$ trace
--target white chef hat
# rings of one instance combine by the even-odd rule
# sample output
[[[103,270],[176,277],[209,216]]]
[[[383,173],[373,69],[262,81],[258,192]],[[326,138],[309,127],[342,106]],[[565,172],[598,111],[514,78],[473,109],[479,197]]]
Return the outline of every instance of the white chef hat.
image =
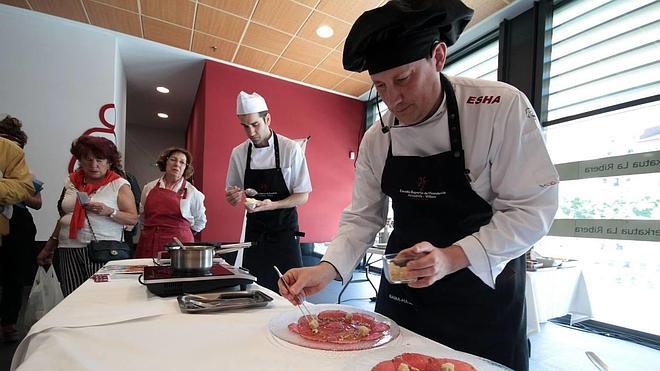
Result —
[[[263,97],[256,93],[251,94],[241,91],[237,97],[237,115],[241,115],[246,114],[263,112],[269,110]]]

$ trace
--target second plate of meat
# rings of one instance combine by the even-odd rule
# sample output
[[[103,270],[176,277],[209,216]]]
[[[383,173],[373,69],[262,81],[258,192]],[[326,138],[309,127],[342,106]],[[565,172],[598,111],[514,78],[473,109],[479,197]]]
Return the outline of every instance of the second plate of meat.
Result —
[[[399,334],[400,330],[397,324],[390,319],[377,313],[362,310],[358,308],[342,305],[327,304],[313,305],[308,306],[315,318],[309,318],[302,315],[300,311],[294,308],[275,317],[269,323],[269,329],[274,336],[280,339],[293,344],[314,349],[341,351],[358,350],[375,348],[394,340]]]

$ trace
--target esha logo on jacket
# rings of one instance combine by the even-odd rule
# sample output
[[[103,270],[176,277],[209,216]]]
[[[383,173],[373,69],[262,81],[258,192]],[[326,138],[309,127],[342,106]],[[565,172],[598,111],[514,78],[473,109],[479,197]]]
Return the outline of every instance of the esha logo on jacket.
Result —
[[[469,96],[466,102],[468,104],[491,104],[500,103],[501,99],[501,96],[493,96],[488,95],[484,96]]]

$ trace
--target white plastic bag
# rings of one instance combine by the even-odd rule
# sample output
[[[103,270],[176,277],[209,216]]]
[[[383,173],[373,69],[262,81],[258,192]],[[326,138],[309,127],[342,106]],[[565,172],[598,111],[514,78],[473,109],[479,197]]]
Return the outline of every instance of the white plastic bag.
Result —
[[[60,283],[56,275],[55,270],[52,265],[47,272],[42,266],[38,268],[25,310],[25,317],[24,321],[26,330],[30,329],[32,325],[42,318],[46,313],[56,306],[59,302],[63,300],[63,293],[61,289]]]

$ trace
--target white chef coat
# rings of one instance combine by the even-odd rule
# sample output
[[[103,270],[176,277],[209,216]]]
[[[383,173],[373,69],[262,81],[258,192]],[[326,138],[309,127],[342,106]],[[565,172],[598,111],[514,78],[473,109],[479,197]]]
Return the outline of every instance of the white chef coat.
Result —
[[[207,221],[205,213],[205,209],[204,202],[205,196],[190,183],[186,181],[186,186],[187,192],[186,197],[181,199],[180,204],[181,215],[190,222],[192,231],[199,232],[204,229]],[[166,188],[162,177],[145,185],[142,191],[140,205],[140,217],[141,225],[144,225],[144,206],[149,193],[157,184],[161,188]],[[182,186],[183,180],[182,178],[174,187],[171,191],[179,192]]]
[[[285,182],[290,193],[308,193],[312,191],[312,187],[305,157],[301,147],[298,143],[278,133],[277,136],[279,144],[280,165]],[[244,188],[244,179],[249,139],[234,148],[231,154],[226,181],[226,187],[229,188],[233,186]],[[275,168],[274,139],[272,134],[268,140],[268,146],[258,148],[253,145],[252,149],[250,166],[252,170],[259,169],[270,169]]]
[[[516,88],[503,83],[456,77],[450,77],[458,103],[461,133],[466,165],[470,172],[472,189],[491,205],[494,213],[490,223],[481,227],[479,231],[454,243],[462,247],[470,263],[469,269],[486,284],[494,289],[494,281],[509,261],[522,255],[549,230],[558,206],[558,175],[545,147],[538,120],[527,98]],[[388,198],[381,190],[381,179],[391,139],[393,156],[427,156],[450,150],[446,104],[444,100],[437,112],[427,120],[417,125],[392,127],[388,136],[383,134],[378,121],[365,134],[360,146],[351,203],[342,214],[338,232],[331,242],[323,259],[337,268],[344,282],[348,280],[358,260],[373,243],[375,234],[384,226],[388,209]],[[382,119],[388,125],[393,125],[394,117],[389,111]]]

